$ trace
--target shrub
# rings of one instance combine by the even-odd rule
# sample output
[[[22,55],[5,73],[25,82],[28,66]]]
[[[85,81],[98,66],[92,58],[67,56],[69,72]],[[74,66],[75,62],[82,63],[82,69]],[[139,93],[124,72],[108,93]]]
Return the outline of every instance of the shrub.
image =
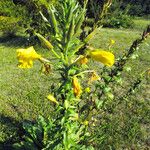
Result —
[[[110,27],[119,28],[123,27],[124,28],[133,27],[134,21],[133,23],[132,19],[128,13],[129,9],[130,9],[130,5],[128,4],[123,10],[122,5],[122,1],[115,0],[112,4],[110,8],[108,13],[102,21],[102,24],[106,27]]]
[[[20,28],[19,25],[19,21],[21,21],[17,18],[2,16],[0,16],[0,22],[1,22],[0,26],[0,30],[3,34],[5,36],[10,36],[10,37],[15,35],[17,32],[17,30],[18,32]]]
[[[19,5],[15,5],[12,0],[1,0],[0,3],[0,16],[6,17],[10,17],[10,22],[8,18],[8,24],[11,24],[11,27],[12,25],[12,22],[14,22],[14,24],[19,21],[19,22],[18,26],[26,28],[28,25],[29,27],[29,25],[31,21],[30,16],[28,12],[25,8],[24,6]],[[12,29],[13,31],[14,29],[14,27],[12,27]],[[16,21],[15,19],[16,17]],[[9,25],[8,27],[10,27]],[[5,19],[6,21],[6,18]]]
[[[132,28],[134,25],[134,23],[132,19],[129,15],[127,15],[121,14],[123,15],[119,14],[121,15],[112,15],[108,17],[105,18],[102,23],[104,27],[119,28],[130,28],[128,27]]]

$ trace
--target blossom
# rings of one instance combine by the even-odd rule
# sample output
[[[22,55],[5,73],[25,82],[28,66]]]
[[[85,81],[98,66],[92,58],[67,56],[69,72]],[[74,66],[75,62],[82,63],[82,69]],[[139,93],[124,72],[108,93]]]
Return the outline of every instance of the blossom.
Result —
[[[82,90],[79,82],[77,77],[75,75],[73,78],[73,91],[76,97],[80,97],[80,96],[82,92]]]
[[[31,47],[30,47],[26,49],[18,49],[17,52],[17,57],[19,62],[18,67],[23,68],[31,68],[33,65],[33,60],[42,58],[41,55],[37,54],[32,45]]]
[[[111,45],[115,44],[115,40],[111,39],[110,41],[110,45]]]
[[[94,71],[93,73],[92,71],[91,77],[89,79],[88,84],[89,84],[94,81],[99,80],[100,80],[100,76]]]
[[[81,55],[78,61],[79,64],[87,64],[88,60],[85,56]]]
[[[91,91],[90,87],[86,87],[85,90],[85,92],[90,93]]]
[[[114,63],[115,59],[114,55],[110,52],[102,50],[94,50],[90,52],[89,51],[89,56],[94,60],[102,63],[107,66],[111,67]]]
[[[55,97],[53,95],[49,94],[47,97],[47,99],[51,101],[52,102],[57,103],[55,104],[59,104]]]
[[[89,124],[89,121],[86,120],[82,123],[86,126]]]

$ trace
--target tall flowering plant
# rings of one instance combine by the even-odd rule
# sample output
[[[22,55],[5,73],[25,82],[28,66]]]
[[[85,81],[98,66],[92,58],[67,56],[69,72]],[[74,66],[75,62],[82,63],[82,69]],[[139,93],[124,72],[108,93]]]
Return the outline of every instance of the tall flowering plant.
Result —
[[[33,34],[38,37],[41,42],[46,48],[50,50],[50,55],[53,55],[58,61],[58,67],[54,72],[60,74],[60,79],[59,84],[53,88],[47,98],[50,102],[54,104],[55,114],[53,117],[46,121],[40,116],[39,121],[43,120],[41,125],[44,130],[40,132],[43,132],[43,136],[38,147],[50,149],[71,149],[86,148],[85,139],[90,136],[90,134],[87,129],[90,120],[90,116],[86,114],[86,109],[83,109],[88,102],[85,102],[85,99],[91,99],[90,88],[91,82],[100,78],[95,70],[89,68],[88,64],[90,60],[96,61],[100,63],[109,67],[113,65],[115,60],[114,56],[111,52],[98,49],[92,49],[86,48],[85,52],[81,55],[77,54],[80,48],[81,48],[92,38],[94,34],[90,33],[84,40],[80,41],[81,27],[85,19],[86,14],[86,10],[87,0],[85,0],[82,8],[77,1],[73,0],[60,0],[57,6],[49,5],[46,16],[41,12],[39,12],[50,32],[48,34],[49,40],[44,37],[40,34],[35,32]],[[36,52],[33,46],[25,49],[17,49],[17,57],[19,62],[18,67],[23,68],[31,68],[33,65],[33,61],[37,60],[41,62],[44,67],[45,73],[49,72],[49,67],[52,63],[41,55]],[[32,137],[33,132],[35,132],[35,139],[30,141],[34,147],[39,135],[34,131],[30,133]],[[24,124],[24,128],[29,132],[29,129],[33,127]],[[27,147],[28,143],[26,138],[22,145]],[[89,75],[89,79],[88,83],[85,83],[84,80]]]
[[[108,50],[104,50],[90,47],[88,45],[89,40],[95,35],[98,25],[96,24],[89,33],[89,34],[83,37],[84,29],[83,29],[86,13],[87,0],[84,0],[83,7],[75,0],[59,0],[59,3],[54,7],[52,4],[48,6],[47,13],[39,12],[49,32],[47,35],[48,38],[43,37],[42,35],[34,31],[32,32],[50,52],[50,54],[57,59],[58,64],[54,71],[60,76],[59,84],[53,86],[49,95],[47,95],[47,99],[53,104],[55,112],[54,115],[47,119],[40,116],[36,125],[24,124],[24,128],[26,132],[24,139],[20,144],[14,146],[27,147],[33,147],[33,149],[63,149],[67,150],[74,149],[92,149],[89,143],[93,141],[94,138],[88,127],[95,124],[96,120],[93,116],[99,108],[104,108],[108,98],[113,100],[114,96],[107,85],[114,80],[113,78],[118,71],[117,69],[120,62],[125,59],[121,59],[115,64],[115,56]],[[52,62],[36,52],[33,46],[25,49],[17,49],[17,57],[19,61],[18,67],[23,68],[31,68],[33,65],[33,61],[38,60],[43,64],[43,69],[46,74],[50,72]],[[95,69],[89,67],[88,64],[92,61],[96,61],[101,64],[102,73],[101,76],[97,73]],[[115,43],[112,39],[108,49]],[[106,92],[107,94],[104,100],[102,100],[103,96]],[[117,66],[110,69],[114,64]]]

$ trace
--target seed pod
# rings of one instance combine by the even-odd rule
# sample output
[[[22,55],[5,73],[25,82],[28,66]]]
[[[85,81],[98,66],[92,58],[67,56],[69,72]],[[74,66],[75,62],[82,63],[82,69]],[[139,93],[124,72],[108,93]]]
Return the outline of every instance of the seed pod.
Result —
[[[72,83],[73,85],[73,90],[74,94],[76,97],[80,97],[80,96],[82,93],[82,91],[80,83],[78,80],[79,79],[75,76],[74,75]]]
[[[57,22],[54,12],[53,13],[51,6],[49,10],[50,16],[50,22],[53,30],[53,34],[56,35],[57,31],[58,33]]]
[[[73,18],[70,24],[67,36],[67,42],[68,40],[69,42],[72,37],[74,33],[74,20]]]
[[[53,47],[51,43],[45,38],[40,34],[39,33],[35,33],[35,34],[39,39],[48,49],[52,49]]]

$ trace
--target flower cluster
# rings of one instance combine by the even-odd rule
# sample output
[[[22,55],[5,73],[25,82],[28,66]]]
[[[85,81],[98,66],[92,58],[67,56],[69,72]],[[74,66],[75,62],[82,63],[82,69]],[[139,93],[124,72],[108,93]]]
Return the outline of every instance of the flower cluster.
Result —
[[[96,49],[97,50],[88,51],[86,55],[81,55],[77,61],[76,62],[76,63],[85,64],[87,63],[89,58],[93,59],[94,60],[102,63],[107,66],[111,67],[114,63],[115,59],[114,55],[110,52],[102,50]],[[31,47],[30,47],[26,49],[18,49],[17,52],[17,57],[19,62],[18,67],[23,68],[31,68],[33,65],[33,61],[37,59],[41,61],[45,60],[47,59],[42,58],[42,56],[36,53],[36,52],[32,45]],[[80,83],[78,80],[79,79],[75,76],[74,75],[72,82],[73,90],[75,97],[80,97],[82,93],[82,91]],[[88,83],[90,84],[92,81],[100,79],[100,77],[95,73],[97,72],[92,72],[91,78],[90,78]],[[58,104],[58,103],[52,96],[48,96],[48,98],[49,100],[54,102]]]

